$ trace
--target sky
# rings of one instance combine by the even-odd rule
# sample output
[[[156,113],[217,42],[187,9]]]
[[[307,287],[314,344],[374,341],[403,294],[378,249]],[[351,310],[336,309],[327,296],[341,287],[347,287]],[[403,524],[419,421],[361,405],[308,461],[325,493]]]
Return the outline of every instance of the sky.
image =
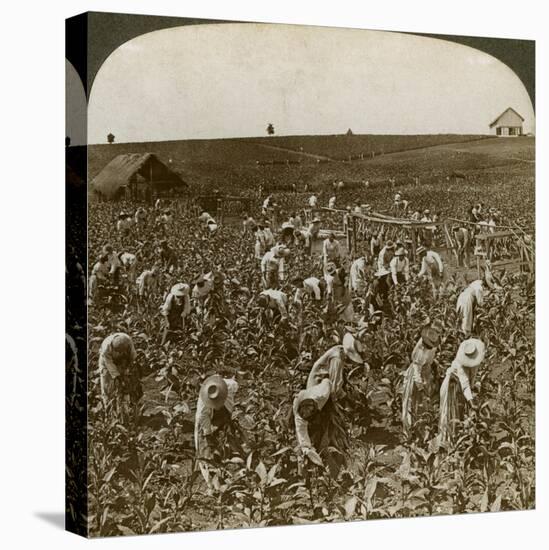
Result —
[[[286,25],[230,23],[181,27],[148,33],[123,44],[109,56],[98,72],[90,94],[88,143],[105,143],[107,133],[112,132],[118,142],[264,136],[268,122],[273,123],[277,135],[340,134],[351,128],[355,134],[426,134],[439,133],[484,134],[489,132],[488,125],[509,106],[525,117],[524,132],[534,131],[534,113],[527,91],[513,71],[492,56],[471,48],[442,40],[381,31]]]

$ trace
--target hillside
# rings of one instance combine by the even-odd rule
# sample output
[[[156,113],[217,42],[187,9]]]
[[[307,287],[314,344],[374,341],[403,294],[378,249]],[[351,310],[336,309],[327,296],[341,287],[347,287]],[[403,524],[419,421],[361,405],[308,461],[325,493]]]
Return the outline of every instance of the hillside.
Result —
[[[319,161],[338,160],[348,160],[349,156],[359,159],[361,155],[366,159],[371,158],[372,154],[376,155],[450,143],[459,143],[477,140],[484,136],[456,135],[428,135],[412,136],[366,135],[334,135],[330,136],[276,136],[261,138],[246,138],[172,141],[137,143],[102,144],[89,146],[89,174],[92,179],[111,159],[120,154],[154,152],[165,162],[172,160],[176,167],[189,167],[206,164],[211,165],[251,165],[277,163],[315,164]]]

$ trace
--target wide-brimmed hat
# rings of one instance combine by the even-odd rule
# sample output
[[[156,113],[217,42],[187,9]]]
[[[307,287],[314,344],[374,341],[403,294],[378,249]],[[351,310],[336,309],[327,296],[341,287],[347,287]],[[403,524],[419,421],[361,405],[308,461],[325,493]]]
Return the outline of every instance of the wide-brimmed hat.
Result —
[[[429,209],[425,209],[423,213],[426,214],[430,214],[430,210]]]
[[[280,247],[276,252],[277,256],[282,257],[284,258],[289,257],[290,253],[291,253],[289,248],[285,247]]]
[[[389,270],[385,268],[380,268],[382,269],[378,269],[374,274],[374,277],[380,278],[390,274],[390,272]]]
[[[395,252],[394,255],[397,256],[405,256],[406,252],[404,248],[403,247],[399,247]]]
[[[328,262],[325,268],[325,272],[331,275],[335,274],[337,270],[337,267],[335,263],[331,262]]]
[[[423,246],[419,246],[416,251],[416,254],[419,255],[420,255],[427,251],[427,249]]]
[[[316,218],[313,218],[312,223],[320,223],[321,221],[318,217],[314,217]]]
[[[292,223],[288,222],[284,222],[281,227],[282,230],[287,229],[294,229],[294,225]]]
[[[214,409],[218,409],[222,408],[228,395],[228,388],[226,382],[221,376],[216,374],[209,377],[204,381],[199,391],[199,395],[204,404],[209,407]]]
[[[485,345],[480,339],[470,338],[461,343],[456,356],[456,361],[465,367],[476,367],[480,365],[484,359],[486,349]]]
[[[424,328],[421,332],[421,338],[423,342],[427,347],[432,348],[436,347],[440,342],[440,335],[439,331],[434,328],[430,326]]]
[[[186,284],[182,283],[178,283],[174,285],[173,285],[170,291],[171,294],[177,297],[182,297],[188,293],[189,291],[189,286]]]
[[[395,248],[395,244],[392,240],[388,240],[385,245],[385,248],[389,250],[393,249]]]
[[[362,349],[362,344],[350,333],[346,333],[343,338],[342,344],[346,355],[353,361],[358,363],[362,363],[365,361],[361,355]]]

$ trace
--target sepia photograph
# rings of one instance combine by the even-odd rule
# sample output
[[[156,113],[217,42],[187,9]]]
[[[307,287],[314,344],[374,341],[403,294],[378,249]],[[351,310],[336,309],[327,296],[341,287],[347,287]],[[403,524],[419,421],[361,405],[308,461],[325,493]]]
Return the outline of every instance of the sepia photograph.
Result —
[[[66,410],[67,420],[66,529],[90,538],[525,510],[536,507],[535,406],[535,181],[536,171],[535,50],[533,41],[316,26],[191,19],[92,12],[67,20],[67,39],[86,18],[88,47],[85,57],[67,41],[66,74]]]

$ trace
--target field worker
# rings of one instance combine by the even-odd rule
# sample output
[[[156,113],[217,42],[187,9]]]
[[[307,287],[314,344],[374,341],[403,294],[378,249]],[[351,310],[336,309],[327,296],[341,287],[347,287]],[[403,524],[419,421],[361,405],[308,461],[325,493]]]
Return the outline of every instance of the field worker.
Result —
[[[403,247],[399,247],[395,252],[394,256],[390,263],[391,278],[394,285],[402,284],[409,281],[409,261],[406,255],[406,251]]]
[[[339,181],[337,187],[337,188],[339,192],[343,191],[344,187],[344,183],[343,181]]]
[[[269,209],[271,205],[272,194],[269,194],[264,201],[262,205],[262,213],[264,216],[268,214]]]
[[[290,218],[290,222],[294,227],[296,229],[302,229],[303,225],[303,222],[301,217],[299,213],[294,213]]]
[[[291,245],[294,240],[294,232],[295,228],[292,224],[288,222],[284,222],[281,227],[280,238],[280,242],[286,245]]]
[[[119,234],[123,237],[127,237],[129,235],[132,225],[132,220],[127,213],[121,212],[118,217],[117,226],[117,230]]]
[[[453,437],[455,432],[455,421],[465,419],[465,404],[475,408],[474,397],[472,390],[477,370],[484,360],[486,350],[484,344],[481,340],[470,338],[461,343],[455,358],[451,365],[447,370],[440,389],[439,445],[446,447]]]
[[[461,224],[455,224],[452,229],[456,246],[455,253],[456,251],[457,261],[458,267],[464,267],[469,268],[469,248],[470,244],[469,231]]]
[[[421,219],[421,214],[419,210],[415,210],[412,215],[411,218],[412,221],[420,221]]]
[[[175,254],[169,245],[167,240],[164,239],[159,242],[160,246],[157,250],[159,260],[163,266],[171,271],[176,264],[176,258]]]
[[[329,199],[328,204],[328,208],[334,209],[336,206],[336,196],[333,196]]]
[[[477,306],[482,306],[484,299],[484,284],[482,280],[475,280],[464,289],[458,297],[457,301],[456,310],[461,317],[461,331],[466,337],[470,336],[473,330]]]
[[[203,309],[204,305],[206,299],[213,289],[214,285],[214,281],[213,279],[214,275],[213,272],[208,272],[210,273],[202,274],[196,278],[193,282],[192,298],[195,303],[196,308],[199,315],[203,313]]]
[[[209,377],[204,381],[199,391],[195,418],[194,441],[197,457],[208,460],[213,459],[215,451],[222,451],[224,446],[219,439],[223,434],[232,430],[232,415],[235,403],[235,396],[238,390],[238,383],[233,379],[224,378],[217,374]],[[213,487],[210,480],[209,465],[205,462],[198,460],[199,469],[209,489]]]
[[[276,288],[284,279],[285,270],[284,259],[288,257],[290,253],[289,249],[279,246],[277,246],[268,251],[263,257],[261,261],[261,267],[262,281],[265,289]]]
[[[100,382],[101,394],[105,407],[109,399],[113,398],[116,394],[120,396],[129,395],[131,399],[137,401],[141,396],[138,373],[131,367],[136,358],[136,351],[132,339],[125,333],[118,332],[110,335],[104,339],[100,347],[98,365],[100,377]]]
[[[291,283],[296,290],[293,303],[299,305],[303,305],[303,297],[306,295],[317,302],[321,301],[326,288],[326,284],[325,280],[322,280],[315,277],[304,278],[298,277],[292,280]]]
[[[111,245],[105,245],[102,250],[102,253],[108,255],[109,274],[115,284],[118,284],[120,273],[121,268],[121,264],[118,253],[116,253]]]
[[[104,253],[94,265],[90,276],[89,287],[89,296],[91,300],[96,296],[99,289],[108,282],[109,274],[110,270],[108,260],[108,255]]]
[[[394,256],[394,252],[396,247],[394,242],[392,240],[388,240],[378,254],[378,258],[377,265],[378,271],[390,270],[390,263]]]
[[[402,205],[402,195],[400,191],[399,191],[395,194],[393,204],[395,210],[399,211]]]
[[[310,247],[310,235],[307,229],[294,229],[294,239],[295,245],[299,248],[304,250],[309,251]]]
[[[380,253],[383,243],[383,231],[381,230],[378,232],[373,232],[370,241],[370,248],[371,258],[373,258],[377,264]]]
[[[351,265],[349,275],[349,282],[351,291],[358,293],[362,293],[366,292],[368,284],[367,277],[370,267],[365,256],[361,256],[354,260]]]
[[[141,207],[138,207],[135,213],[134,218],[135,224],[138,229],[143,227],[145,225],[147,217],[147,213],[145,209],[146,208],[139,206]]]
[[[430,280],[433,290],[433,294],[435,298],[437,297],[442,284],[444,272],[443,263],[439,254],[432,250],[428,250],[425,246],[421,246],[417,249],[416,254],[421,263],[421,268],[418,274],[419,277],[426,277]]]
[[[391,274],[389,270],[385,269],[382,269],[375,272],[373,281],[368,294],[369,309],[372,316],[376,310],[388,315],[391,315],[392,311],[389,299],[390,279]]]
[[[159,275],[160,271],[158,266],[153,266],[152,269],[143,271],[136,279],[137,289],[138,295],[141,300],[147,298],[157,291],[159,286]]]
[[[308,201],[309,206],[312,211],[316,210],[317,206],[318,200],[317,196],[314,194],[312,195],[311,195]]]
[[[339,470],[346,462],[345,456],[348,446],[346,431],[341,428],[342,412],[338,401],[343,395],[343,376],[344,366],[347,360],[364,366],[367,373],[369,368],[362,356],[362,344],[349,333],[345,333],[342,344],[331,347],[314,363],[307,380],[306,389],[299,392],[294,400],[292,409],[298,445],[303,457],[318,465],[323,465],[322,455],[324,454],[332,475],[336,475]],[[334,447],[337,452],[331,453],[329,447]]]
[[[273,233],[271,229],[271,225],[270,221],[266,220],[264,222],[264,230],[263,230],[265,238],[265,244],[266,250],[268,250],[275,245],[275,239]]]
[[[254,218],[248,214],[246,213],[243,217],[243,234],[247,234],[249,233],[253,235],[255,232],[257,228],[257,224]]]
[[[257,228],[254,234],[255,238],[254,251],[254,259],[261,261],[266,251],[266,239],[263,222],[260,221],[257,226]]]
[[[163,199],[159,198],[155,201],[154,209],[155,207],[155,210],[161,210],[162,204],[162,200]]]
[[[285,293],[279,290],[272,289],[268,289],[263,291],[259,294],[257,302],[258,306],[267,311],[272,312],[273,316],[272,320],[276,322],[287,319],[288,315],[288,299]]]
[[[188,284],[179,283],[173,285],[165,300],[164,304],[161,307],[161,314],[164,319],[164,327],[161,344],[162,345],[169,341],[175,341],[176,335],[184,329],[185,325],[185,321],[191,310],[190,299],[190,288]]]
[[[411,356],[411,363],[406,371],[404,375],[402,405],[402,422],[405,435],[409,435],[413,422],[413,418],[421,405],[422,399],[427,398],[429,401],[433,391],[433,378],[431,368],[440,340],[440,333],[435,329],[431,327],[426,327],[421,331],[421,336],[414,349]]]
[[[136,272],[138,260],[135,254],[125,252],[119,254],[120,263],[122,267],[126,273],[128,283],[134,284],[136,280]]]
[[[354,311],[346,273],[343,268],[339,268],[333,263],[329,263],[326,267],[324,277],[326,284],[326,294],[329,299],[326,312],[334,314],[338,320],[348,322],[353,321]]]
[[[337,266],[339,266],[341,262],[342,256],[341,247],[338,241],[335,236],[335,232],[330,232],[327,238],[323,241],[323,259],[324,267],[329,263],[333,263]]]
[[[213,217],[207,212],[206,211],[202,211],[200,215],[198,217],[199,221],[203,223],[204,224],[206,224],[209,219]]]

